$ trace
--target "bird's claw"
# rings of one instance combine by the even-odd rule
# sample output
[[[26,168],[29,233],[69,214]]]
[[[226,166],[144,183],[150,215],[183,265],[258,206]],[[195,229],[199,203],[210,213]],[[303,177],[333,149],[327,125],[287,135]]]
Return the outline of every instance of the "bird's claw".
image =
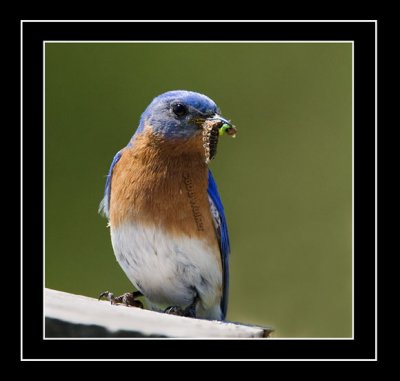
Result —
[[[102,298],[106,298],[107,299],[112,303],[113,300],[115,299],[113,294],[108,291],[104,291],[106,292],[102,292],[99,296],[98,298],[99,302]]]
[[[178,306],[171,306],[165,309],[164,312],[164,313],[178,316],[190,317],[195,318],[196,316],[195,308],[191,305],[190,306],[184,309]]]
[[[105,298],[110,301],[112,305],[121,304],[122,304],[126,306],[131,307],[143,308],[143,303],[140,301],[135,298],[143,295],[138,291],[134,292],[128,292],[121,295],[117,297],[114,296],[114,294],[108,291],[107,291],[100,293],[98,300]]]
[[[177,306],[169,306],[171,307],[167,307],[164,311],[164,313],[179,316],[186,316],[184,315],[184,311],[181,307]]]

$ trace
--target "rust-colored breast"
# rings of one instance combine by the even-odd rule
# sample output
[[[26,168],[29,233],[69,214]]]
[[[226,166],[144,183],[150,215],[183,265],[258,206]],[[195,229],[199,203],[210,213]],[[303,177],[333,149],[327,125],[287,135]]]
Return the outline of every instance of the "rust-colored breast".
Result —
[[[111,186],[110,217],[111,226],[115,228],[123,222],[132,221],[159,226],[167,232],[176,236],[182,235],[205,239],[214,245],[218,245],[210,210],[207,191],[208,181],[208,175],[201,135],[187,140],[166,140],[152,134],[150,129],[146,128],[140,136],[136,137],[131,147],[127,147],[113,170]]]

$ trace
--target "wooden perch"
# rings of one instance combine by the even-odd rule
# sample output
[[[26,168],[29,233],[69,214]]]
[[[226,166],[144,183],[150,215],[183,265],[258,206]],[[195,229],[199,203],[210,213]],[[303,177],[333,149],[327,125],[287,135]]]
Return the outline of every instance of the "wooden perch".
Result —
[[[45,288],[45,337],[145,337],[194,338],[253,338],[268,337],[273,330],[269,328],[226,322],[202,320],[165,314],[137,308],[117,305],[112,305],[107,301],[99,301],[93,298],[63,292]]]

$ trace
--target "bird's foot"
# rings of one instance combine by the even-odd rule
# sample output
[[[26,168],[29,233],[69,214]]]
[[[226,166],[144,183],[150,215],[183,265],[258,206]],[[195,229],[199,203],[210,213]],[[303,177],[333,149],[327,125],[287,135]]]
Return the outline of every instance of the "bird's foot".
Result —
[[[183,308],[177,306],[171,306],[165,309],[164,312],[165,313],[178,316],[182,316],[187,317],[196,318],[196,304],[194,303],[183,309]]]
[[[164,311],[164,313],[179,316],[185,316],[185,310],[178,306],[169,306],[171,307],[167,307]]]
[[[140,301],[135,299],[138,297],[143,295],[142,293],[138,291],[132,292],[128,292],[116,297],[115,298],[114,294],[108,291],[105,291],[99,295],[99,300],[103,298],[105,298],[110,301],[112,305],[121,304],[126,305],[124,306],[132,307],[143,308],[143,303]]]

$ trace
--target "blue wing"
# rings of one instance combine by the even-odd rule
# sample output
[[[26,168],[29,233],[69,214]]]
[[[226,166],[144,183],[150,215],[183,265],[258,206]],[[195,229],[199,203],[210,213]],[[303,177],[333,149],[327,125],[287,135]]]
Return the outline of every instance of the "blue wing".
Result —
[[[225,319],[227,311],[229,284],[229,259],[230,247],[228,231],[222,203],[218,191],[217,186],[210,170],[208,172],[208,193],[210,201],[210,206],[216,227],[218,240],[220,248],[223,274],[223,293],[221,303],[222,319]]]
[[[99,212],[108,218],[109,218],[109,207],[110,203],[111,187],[112,172],[114,167],[120,158],[122,154],[122,150],[121,149],[114,157],[107,176],[105,189],[104,194],[104,196],[100,204],[99,208]]]

